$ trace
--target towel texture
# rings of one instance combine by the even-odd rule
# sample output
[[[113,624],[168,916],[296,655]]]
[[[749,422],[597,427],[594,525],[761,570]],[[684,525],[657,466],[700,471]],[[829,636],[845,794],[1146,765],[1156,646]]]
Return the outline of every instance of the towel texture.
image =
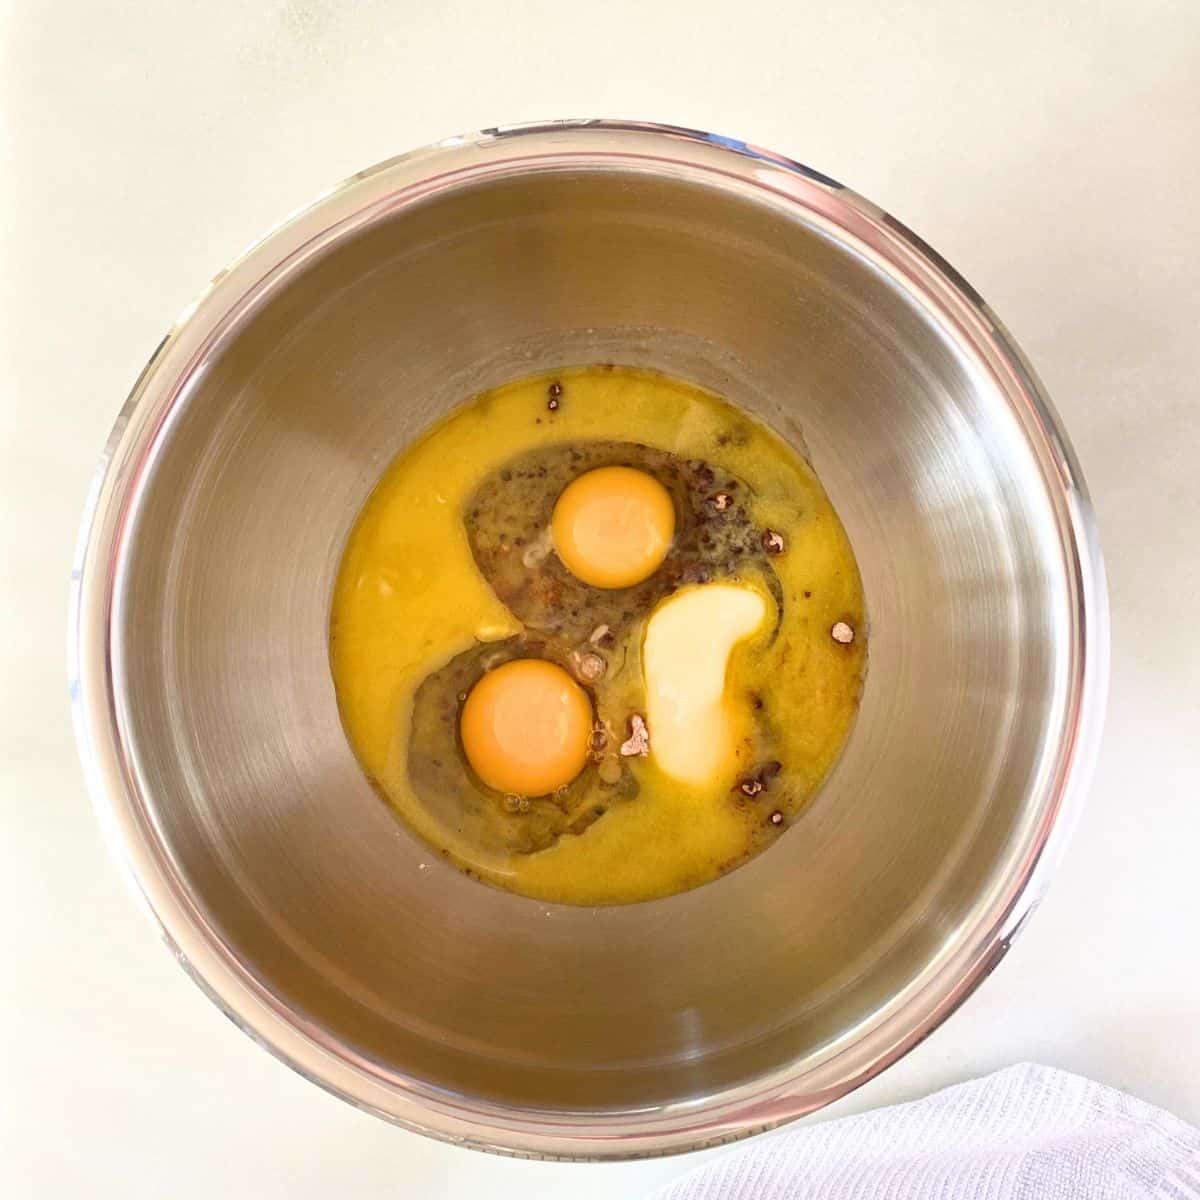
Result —
[[[655,1200],[1037,1200],[1200,1200],[1200,1131],[1144,1102],[1081,1077],[1042,1066],[1023,1064],[940,1092],[916,1102],[767,1135],[657,1192]]]

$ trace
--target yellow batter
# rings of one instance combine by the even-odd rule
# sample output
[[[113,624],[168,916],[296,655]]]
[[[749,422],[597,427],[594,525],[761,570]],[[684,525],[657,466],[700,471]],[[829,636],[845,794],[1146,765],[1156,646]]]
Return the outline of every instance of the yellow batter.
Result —
[[[865,620],[860,579],[848,539],[817,478],[800,456],[777,436],[709,392],[639,369],[588,367],[520,381],[471,400],[437,425],[392,463],[367,502],[349,538],[333,597],[330,654],[339,707],[348,739],[370,779],[419,837],[483,880],[529,896],[575,904],[623,903],[660,897],[701,884],[737,865],[771,841],[769,813],[784,827],[824,780],[846,740],[856,711],[865,663]],[[596,440],[638,441],[688,459],[714,462],[750,484],[755,522],[785,535],[787,551],[770,560],[783,590],[783,617],[777,636],[751,638],[733,650],[726,688],[762,696],[771,712],[788,715],[774,729],[789,786],[758,805],[731,798],[728,777],[697,788],[666,777],[650,756],[631,760],[640,789],[635,800],[615,805],[580,834],[565,834],[552,847],[530,854],[486,855],[431,818],[414,794],[407,769],[414,693],[425,678],[476,643],[499,641],[520,632],[520,623],[499,601],[475,565],[463,520],[463,506],[483,479],[520,452],[551,444]],[[635,661],[624,669],[636,676],[642,614],[630,639]],[[546,403],[550,380],[561,383],[561,402]]]

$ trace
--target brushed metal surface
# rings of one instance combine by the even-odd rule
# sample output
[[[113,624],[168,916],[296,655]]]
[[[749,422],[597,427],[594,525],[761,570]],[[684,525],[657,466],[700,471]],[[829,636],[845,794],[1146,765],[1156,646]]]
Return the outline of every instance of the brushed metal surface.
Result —
[[[1040,895],[1091,762],[1107,674],[1107,615],[1099,553],[1081,477],[1038,385],[994,317],[956,274],[886,214],[823,177],[749,147],[658,127],[592,123],[492,132],[408,156],[356,177],[278,230],[220,277],[160,347],[119,420],[88,512],[73,591],[72,683],[78,732],[90,784],[117,852],[172,945],[200,982],[245,1028],[305,1074],[365,1108],[439,1136],[523,1154],[613,1156],[673,1150],[733,1137],[814,1109],[871,1076],[935,1027],[992,966]],[[340,728],[327,659],[327,616],[340,550],[355,515],[390,458],[468,393],[545,368],[604,360],[652,366],[716,389],[807,447],[857,549],[871,620],[871,666],[860,718],[829,785],[775,848],[718,882],[659,902],[603,910],[553,906],[487,888],[447,867],[406,831],[366,784]]]

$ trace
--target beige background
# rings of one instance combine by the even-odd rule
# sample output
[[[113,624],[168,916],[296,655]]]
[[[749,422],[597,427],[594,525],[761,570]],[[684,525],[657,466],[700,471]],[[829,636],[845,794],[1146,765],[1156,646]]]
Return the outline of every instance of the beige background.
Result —
[[[1114,618],[1113,697],[1095,791],[1056,887],[1009,959],[958,1016],[903,1062],[826,1115],[895,1101],[1026,1058],[1066,1067],[1131,1090],[1200,1124],[1200,624],[1200,238],[1200,5],[1194,0],[1078,0],[797,2],[413,3],[378,0],[0,1],[3,259],[0,263],[0,613],[0,946],[0,1194],[14,1197],[311,1197],[338,1196],[636,1197],[691,1165],[681,1159],[600,1168],[507,1161],[436,1145],[355,1112],[287,1071],[226,1022],[161,949],[105,855],[85,799],[68,726],[64,662],[66,581],[77,519],[99,449],[123,397],[169,322],[217,269],[276,220],[353,170],[425,141],[490,124],[565,115],[637,116],[718,130],[787,152],[851,184],[910,224],[959,266],[1001,313],[1038,367],[1071,431],[1095,496],[1108,558]]]

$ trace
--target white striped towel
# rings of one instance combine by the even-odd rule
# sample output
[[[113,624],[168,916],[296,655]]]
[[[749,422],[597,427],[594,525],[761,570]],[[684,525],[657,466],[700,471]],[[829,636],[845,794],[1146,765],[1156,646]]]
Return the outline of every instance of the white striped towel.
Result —
[[[919,1101],[764,1136],[671,1184],[653,1200],[1149,1200],[1200,1200],[1200,1131],[1149,1104],[1079,1076],[1033,1064],[1023,1064],[942,1091]]]

